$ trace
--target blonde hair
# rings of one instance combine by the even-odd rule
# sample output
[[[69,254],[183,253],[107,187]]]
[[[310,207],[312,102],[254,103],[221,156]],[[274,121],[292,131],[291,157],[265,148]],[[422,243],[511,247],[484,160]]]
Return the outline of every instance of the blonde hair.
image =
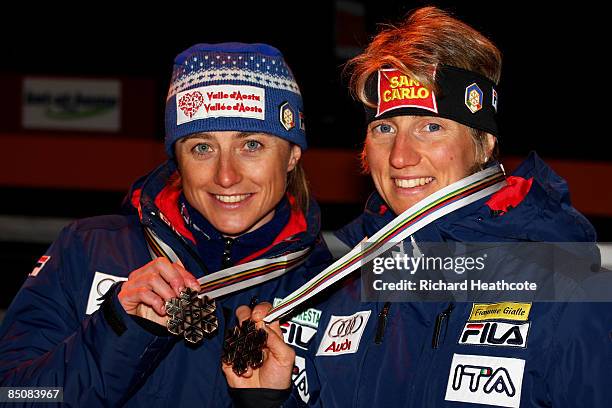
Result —
[[[300,159],[292,171],[290,171],[287,176],[287,187],[286,191],[296,200],[293,204],[293,208],[301,210],[305,217],[308,213],[310,197],[309,184]]]
[[[501,53],[493,43],[473,28],[440,9],[433,7],[424,7],[411,11],[402,23],[396,26],[391,26],[378,33],[363,53],[348,62],[344,71],[350,75],[349,88],[354,96],[367,106],[374,107],[374,103],[366,97],[366,84],[368,78],[382,68],[395,68],[424,85],[436,91],[433,68],[440,64],[452,66],[479,73],[498,84],[501,73]]]
[[[410,12],[402,22],[396,26],[389,26],[376,35],[363,53],[348,61],[344,72],[350,77],[349,88],[353,96],[365,105],[374,108],[376,104],[367,98],[366,85],[369,78],[382,68],[395,68],[429,88],[437,91],[434,75],[434,67],[442,64],[456,67],[481,74],[498,85],[501,73],[502,61],[501,53],[493,43],[469,25],[455,18],[449,13],[435,7],[423,7]],[[491,155],[486,158],[487,139],[486,132],[469,127],[475,146],[476,158],[485,157],[484,163],[476,160],[480,169],[489,161],[497,159],[497,142]],[[362,171],[369,172],[364,149],[361,155]]]

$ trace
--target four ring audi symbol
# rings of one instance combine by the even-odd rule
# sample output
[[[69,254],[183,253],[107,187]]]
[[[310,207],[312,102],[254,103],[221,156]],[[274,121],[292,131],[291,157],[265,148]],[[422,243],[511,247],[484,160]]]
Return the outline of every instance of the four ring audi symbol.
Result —
[[[97,292],[100,297],[104,295],[116,281],[112,279],[108,278],[106,278],[99,281],[96,288]]]
[[[328,335],[333,338],[336,337],[345,337],[351,334],[355,333],[362,327],[363,323],[363,315],[357,315],[351,317],[347,319],[340,319],[335,321],[331,326],[328,332]]]

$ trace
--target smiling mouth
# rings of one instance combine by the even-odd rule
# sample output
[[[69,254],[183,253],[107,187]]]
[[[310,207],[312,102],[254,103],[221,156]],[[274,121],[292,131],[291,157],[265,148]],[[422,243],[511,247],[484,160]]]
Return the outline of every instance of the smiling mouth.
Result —
[[[423,186],[432,182],[435,179],[432,177],[424,177],[420,178],[406,179],[401,179],[395,178],[394,180],[396,187],[403,188],[411,188]]]
[[[248,194],[226,195],[224,195],[214,194],[214,196],[217,200],[222,202],[225,203],[238,203],[243,201],[250,197],[253,193],[248,193]]]

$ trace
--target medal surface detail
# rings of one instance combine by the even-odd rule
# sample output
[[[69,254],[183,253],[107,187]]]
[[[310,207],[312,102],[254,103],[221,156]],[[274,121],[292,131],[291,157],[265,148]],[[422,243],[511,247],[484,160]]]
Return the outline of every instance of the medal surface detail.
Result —
[[[173,298],[165,302],[166,313],[170,316],[167,322],[167,328],[170,333],[178,336],[183,335],[186,341],[195,344],[201,342],[205,336],[214,333],[218,327],[218,322],[215,314],[216,306],[214,301],[205,296],[201,298],[197,296],[197,292],[189,288],[181,292],[179,297]]]
[[[250,366],[253,369],[263,366],[264,358],[263,348],[266,344],[267,338],[267,334],[264,329],[257,329],[254,322],[248,318],[243,323],[228,330],[224,341],[222,361],[226,364],[232,366],[232,370],[238,375],[244,374]]]

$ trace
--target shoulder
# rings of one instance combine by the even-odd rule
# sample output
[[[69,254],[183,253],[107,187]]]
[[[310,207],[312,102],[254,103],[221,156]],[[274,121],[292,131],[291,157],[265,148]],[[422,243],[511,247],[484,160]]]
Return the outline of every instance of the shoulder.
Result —
[[[50,266],[55,264],[66,272],[71,271],[70,275],[84,276],[86,271],[100,270],[111,271],[137,266],[146,258],[147,250],[141,226],[137,216],[109,215],[80,219],[66,225],[45,255],[51,256]]]
[[[139,225],[139,221],[135,215],[130,215],[126,216],[122,215],[105,215],[101,216],[98,216],[80,219],[75,221],[67,226],[67,228],[76,233],[90,233],[98,231],[115,231],[129,228],[133,228]]]
[[[60,245],[63,247],[72,245],[76,242],[85,242],[94,240],[98,241],[106,239],[110,241],[124,237],[131,240],[136,233],[140,234],[141,226],[139,219],[136,215],[103,215],[75,220],[64,227],[53,245]]]

